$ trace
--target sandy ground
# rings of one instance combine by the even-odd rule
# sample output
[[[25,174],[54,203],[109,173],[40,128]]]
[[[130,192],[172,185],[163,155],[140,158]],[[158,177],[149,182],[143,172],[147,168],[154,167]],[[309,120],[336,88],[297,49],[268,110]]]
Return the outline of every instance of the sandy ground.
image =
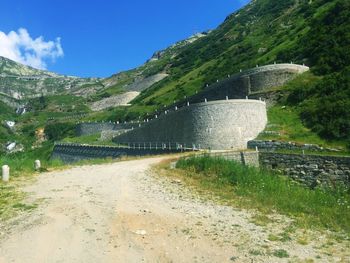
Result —
[[[26,202],[41,202],[37,209],[23,214],[3,225],[0,241],[0,262],[34,262],[38,263],[45,262],[157,262],[303,262],[307,259],[315,259],[307,262],[337,262],[348,259],[343,244],[325,248],[321,245],[327,243],[326,237],[316,234],[308,244],[300,244],[294,240],[283,242],[272,242],[267,239],[272,230],[277,233],[289,224],[288,219],[278,216],[274,217],[276,222],[268,227],[255,225],[252,221],[253,212],[241,210],[207,201],[195,196],[182,182],[152,175],[149,169],[154,164],[161,162],[161,157],[103,165],[78,167],[68,170],[42,174],[35,183],[25,187],[30,197]],[[284,249],[289,254],[289,258],[281,258],[273,254],[280,249]]]

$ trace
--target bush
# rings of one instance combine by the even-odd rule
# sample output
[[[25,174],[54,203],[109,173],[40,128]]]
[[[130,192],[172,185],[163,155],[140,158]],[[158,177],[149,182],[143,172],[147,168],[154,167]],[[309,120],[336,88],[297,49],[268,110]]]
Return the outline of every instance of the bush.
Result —
[[[45,133],[47,136],[49,140],[54,140],[52,141],[60,140],[66,137],[74,137],[75,135],[75,124],[71,123],[52,123],[54,124],[49,124],[45,126]]]
[[[307,92],[305,101],[301,104],[301,116],[306,125],[326,139],[341,140],[350,140],[350,67],[341,72],[332,74],[326,77],[313,88],[312,88]]]
[[[310,29],[306,34],[299,38],[297,44],[286,50],[281,50],[278,54],[276,59],[284,61],[292,60],[301,62],[307,60],[308,64],[312,67],[312,71],[319,75],[325,75],[335,72],[339,72],[350,65],[350,54],[349,50],[350,46],[350,1],[340,0],[334,3],[329,9],[319,14],[313,18],[310,24]],[[309,4],[308,8],[312,9],[312,5]],[[301,6],[302,10],[306,6]]]

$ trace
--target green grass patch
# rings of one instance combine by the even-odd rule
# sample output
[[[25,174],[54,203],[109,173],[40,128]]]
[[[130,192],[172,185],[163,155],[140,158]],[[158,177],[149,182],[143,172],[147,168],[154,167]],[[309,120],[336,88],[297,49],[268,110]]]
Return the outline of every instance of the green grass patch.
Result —
[[[288,252],[286,250],[282,249],[278,249],[274,251],[273,254],[275,257],[282,258],[288,258],[289,256]]]
[[[0,166],[5,165],[5,164],[10,166],[11,177],[18,177],[22,176],[31,175],[34,171],[34,161],[38,159],[40,160],[43,168],[52,167],[57,167],[63,164],[57,161],[53,161],[49,160],[53,148],[53,144],[50,142],[45,142],[43,147],[32,150],[26,152],[22,152],[11,154],[6,154],[0,155]]]
[[[18,207],[14,207],[16,203],[20,202],[23,198],[23,193],[19,192],[14,186],[1,183],[0,184],[0,219],[7,219],[15,214],[16,210],[20,209]]]
[[[177,168],[181,169],[185,172],[183,176],[190,177],[198,182],[199,186],[214,193],[227,200],[231,201],[243,207],[257,208],[264,213],[270,214],[276,211],[280,213],[291,217],[295,219],[295,223],[301,227],[310,228],[314,227],[339,231],[345,231],[348,235],[350,232],[350,196],[347,189],[329,189],[319,188],[312,190],[305,187],[288,178],[275,174],[271,171],[262,170],[252,167],[247,167],[237,163],[217,158],[201,157],[197,158],[181,159],[177,164]],[[285,240],[288,239],[288,233],[282,234],[277,238]],[[264,224],[268,221],[265,217],[255,219]]]
[[[62,140],[62,142],[71,143],[85,144],[94,145],[103,145],[116,146],[116,144],[111,141],[102,141],[100,140],[101,134],[99,133],[97,134],[90,135],[75,137],[68,137]]]
[[[346,142],[338,141],[332,141],[326,140],[322,138],[316,133],[311,130],[304,125],[299,115],[299,111],[297,107],[284,106],[278,103],[277,105],[270,107],[267,112],[268,116],[268,124],[265,130],[269,131],[273,131],[279,133],[279,135],[271,134],[260,134],[257,139],[264,140],[272,140],[291,141],[303,144],[315,144],[326,147],[337,147],[346,148]]]

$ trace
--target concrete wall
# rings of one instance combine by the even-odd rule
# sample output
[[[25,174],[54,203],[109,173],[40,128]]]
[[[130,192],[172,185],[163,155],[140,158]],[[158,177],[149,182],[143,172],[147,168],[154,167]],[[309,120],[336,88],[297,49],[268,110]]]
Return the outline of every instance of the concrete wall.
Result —
[[[278,87],[283,85],[294,78],[298,75],[309,70],[309,68],[305,66],[293,64],[275,64],[255,68],[233,75],[226,79],[220,81],[209,86],[199,93],[187,99],[192,103],[202,102],[206,98],[209,100],[220,100],[225,99],[227,95],[231,99],[242,99],[248,96],[252,93],[269,89],[274,87]]]
[[[264,129],[267,122],[266,107],[265,102],[254,100],[223,100],[204,103],[193,104],[160,116],[156,119],[141,124],[141,127],[137,127],[121,135],[114,138],[113,141],[120,143],[145,142],[177,142],[192,147],[193,143],[198,148],[207,149],[209,148],[217,150],[226,149],[246,149],[248,141],[253,139]]]
[[[293,179],[298,181],[311,187],[314,187],[318,185],[324,185],[333,186],[337,184],[342,184],[350,186],[350,157],[332,156],[311,155],[285,154],[276,153],[260,152],[259,157],[260,165],[267,168],[280,171]]]

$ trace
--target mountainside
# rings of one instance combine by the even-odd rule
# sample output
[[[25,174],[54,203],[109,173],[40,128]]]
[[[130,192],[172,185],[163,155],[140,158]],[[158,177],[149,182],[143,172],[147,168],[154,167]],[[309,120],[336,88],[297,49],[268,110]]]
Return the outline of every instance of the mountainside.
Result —
[[[179,42],[164,50],[156,52],[145,64],[137,68],[127,71],[118,73],[108,78],[103,79],[91,78],[81,78],[69,76],[64,76],[47,71],[35,69],[21,64],[0,56],[0,100],[4,101],[8,103],[8,99],[25,100],[29,98],[41,96],[70,94],[87,98],[92,103],[103,103],[105,99],[114,96],[120,96],[126,93],[124,101],[129,102],[137,96],[144,90],[168,76],[164,68],[166,62],[180,52],[181,49],[201,38],[208,33],[203,33],[194,35],[187,39]],[[111,104],[107,104],[99,109],[101,110],[109,107],[118,106],[118,103]],[[112,97],[110,101],[115,101]],[[132,92],[133,96],[129,97]]]
[[[223,24],[200,39],[184,47],[177,54],[170,56],[164,56],[160,63],[156,64],[158,71],[166,72],[169,76],[141,93],[133,102],[136,107],[144,106],[153,109],[193,95],[218,79],[226,78],[230,74],[259,65],[278,63],[291,63],[305,64],[311,67],[311,73],[306,74],[291,88],[295,98],[298,93],[298,100],[288,99],[288,92],[282,96],[298,113],[305,124],[314,131],[329,139],[345,139],[350,141],[350,81],[348,76],[350,61],[350,2],[346,0],[253,0],[245,7],[227,17]],[[286,103],[283,99],[280,103]]]
[[[100,87],[102,85],[98,79],[92,78],[82,78],[58,75],[58,74],[47,71],[40,70],[20,64],[4,57],[0,57],[0,98],[1,100],[1,95],[11,97],[15,99],[25,99],[33,97],[41,96],[42,94],[49,95],[66,92],[66,93],[70,93],[87,85]]]
[[[77,121],[76,116],[88,121],[124,121],[140,119],[178,101],[184,100],[200,92],[210,84],[246,69],[269,64],[290,62],[309,65],[312,71],[303,74],[283,87],[275,87],[260,96],[265,97],[272,96],[276,104],[269,109],[270,124],[276,129],[270,134],[280,134],[266,138],[273,139],[301,141],[307,143],[339,142],[343,146],[345,141],[350,144],[350,1],[344,0],[253,0],[247,6],[228,16],[217,29],[199,34],[179,42],[164,50],[158,51],[144,64],[134,69],[116,74],[106,79],[84,79],[64,76],[23,66],[0,57],[0,99],[9,101],[9,97],[22,99],[43,94],[57,95],[44,98],[37,98],[30,101],[33,111],[26,122],[31,123],[36,122],[34,129],[41,126],[48,117],[60,119],[71,118],[72,122]]]
[[[276,1],[266,0],[255,0],[239,11],[227,17],[224,23],[204,37],[190,45],[186,46],[180,53],[164,61],[162,70],[166,71],[170,77],[146,91],[135,102],[145,104],[165,104],[182,97],[194,94],[197,90],[202,88],[208,83],[212,83],[219,79],[243,69],[253,68],[257,65],[271,64],[275,61],[282,63],[293,62],[315,67],[315,72],[325,74],[338,70],[349,63],[349,54],[346,47],[350,47],[347,28],[349,27],[349,2],[345,0],[336,1],[322,0],[311,1],[283,0]],[[332,54],[332,49],[337,47],[336,54]],[[322,66],[323,70],[319,70]]]

